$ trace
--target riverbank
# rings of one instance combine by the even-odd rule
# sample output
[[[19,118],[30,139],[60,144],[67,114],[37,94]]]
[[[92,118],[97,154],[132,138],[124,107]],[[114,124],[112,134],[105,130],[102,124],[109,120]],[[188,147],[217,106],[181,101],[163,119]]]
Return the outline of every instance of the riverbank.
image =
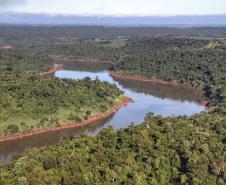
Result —
[[[198,87],[194,87],[190,85],[181,83],[179,83],[175,80],[169,81],[165,81],[160,79],[154,78],[148,78],[144,76],[141,75],[129,74],[125,72],[117,72],[109,71],[109,75],[114,78],[125,79],[129,80],[133,80],[142,82],[157,83],[162,85],[166,85],[179,86],[191,89],[197,92],[198,94],[203,95],[204,93],[202,89]],[[209,102],[207,100],[203,100],[201,104],[204,106],[207,111],[209,108]]]
[[[54,64],[54,66],[48,70],[49,71],[39,73],[39,76],[43,77],[46,76],[52,75],[56,72],[60,70],[63,70],[64,69],[62,65],[56,64]]]
[[[156,83],[164,85],[166,85],[181,86],[192,89],[198,92],[203,94],[203,93],[202,89],[198,88],[199,87],[194,87],[190,85],[186,84],[179,83],[175,80],[169,81],[162,80],[157,78],[150,78],[140,75],[131,74],[124,72],[117,72],[109,71],[109,75],[112,77],[124,79],[139,81],[144,82]]]
[[[182,86],[180,87],[188,88],[192,90],[197,92],[199,95],[203,96],[204,93],[202,89],[201,88],[192,86],[187,84],[179,83],[176,80],[168,81],[163,80],[155,78],[148,78],[144,76],[140,75],[131,74],[124,72],[118,71],[120,72],[109,71],[109,76],[116,78],[123,79],[138,81],[142,82],[157,83],[163,85]],[[49,71],[40,73],[39,75],[42,76],[47,76],[52,75],[56,72],[60,70],[64,70],[64,69],[63,65],[58,64],[54,64],[54,65]],[[79,62],[91,63],[95,62],[97,65],[97,63],[101,63],[101,61],[98,60],[88,61],[89,60],[84,60],[78,61],[80,60],[74,60],[73,58],[78,58],[76,57],[72,57],[72,59],[71,60]],[[209,108],[209,103],[206,99],[201,102],[202,106],[204,106],[207,111]],[[60,56],[62,57],[62,61],[73,62],[71,61],[70,61],[68,57]],[[59,59],[55,58],[54,60],[59,61],[61,61],[60,57]],[[112,63],[111,61],[110,63]]]
[[[53,128],[41,129],[28,132],[15,134],[6,136],[0,137],[0,143],[16,140],[22,139],[26,137],[30,137],[36,135],[44,134],[44,133],[57,131],[70,128],[80,128],[98,121],[105,120],[103,119],[107,118],[113,114],[121,108],[128,105],[129,103],[133,103],[134,101],[130,98],[123,96],[123,101],[113,108],[101,114],[93,115],[88,118],[88,119],[81,122],[65,122],[61,123],[59,127]]]
[[[109,71],[109,76],[116,78],[131,80],[143,82],[156,83],[163,85],[182,86],[180,87],[188,88],[195,91],[199,94],[202,95],[204,94],[203,90],[199,87],[195,87],[187,84],[182,83],[178,83],[176,80],[168,81],[163,80],[156,78],[150,78],[140,75],[131,74],[124,72],[120,71],[114,72],[116,71]],[[75,62],[80,62],[98,64],[105,63],[114,65],[113,64],[113,63],[109,61],[101,61],[96,59],[90,60],[81,59],[78,57],[72,56],[74,57],[56,56],[51,56],[52,59],[60,62],[66,62],[66,61],[70,63]],[[39,75],[42,76],[47,76],[52,75],[56,72],[60,70],[64,70],[64,69],[63,65],[58,64],[54,64],[54,65],[49,71],[40,73]],[[201,104],[207,109],[209,109],[209,103],[207,100],[203,100],[203,101]]]

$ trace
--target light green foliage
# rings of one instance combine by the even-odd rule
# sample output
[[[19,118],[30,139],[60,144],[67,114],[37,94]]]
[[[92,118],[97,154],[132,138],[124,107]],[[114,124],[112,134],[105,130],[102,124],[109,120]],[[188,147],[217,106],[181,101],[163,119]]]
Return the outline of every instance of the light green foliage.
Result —
[[[103,40],[98,42],[99,45],[102,46],[109,47],[115,49],[119,49],[126,45],[126,39],[120,38],[116,38],[118,39],[108,40]]]

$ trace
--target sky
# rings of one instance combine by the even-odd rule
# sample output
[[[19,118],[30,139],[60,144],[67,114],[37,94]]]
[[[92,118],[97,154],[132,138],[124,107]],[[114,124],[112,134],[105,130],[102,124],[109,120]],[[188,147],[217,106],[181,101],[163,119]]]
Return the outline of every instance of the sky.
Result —
[[[0,0],[0,13],[8,12],[27,13],[43,13],[52,15],[59,14],[69,15],[90,16],[143,16],[164,16],[187,15],[213,15],[226,14],[226,0]]]

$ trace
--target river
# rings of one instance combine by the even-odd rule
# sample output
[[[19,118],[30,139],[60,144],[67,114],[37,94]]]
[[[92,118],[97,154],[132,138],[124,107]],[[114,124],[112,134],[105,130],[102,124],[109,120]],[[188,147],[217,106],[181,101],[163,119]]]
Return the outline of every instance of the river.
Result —
[[[205,107],[201,105],[203,98],[199,93],[190,89],[183,87],[168,85],[163,85],[155,83],[141,82],[110,77],[107,70],[94,68],[95,70],[90,69],[85,69],[80,66],[73,67],[65,67],[66,70],[57,71],[54,77],[61,78],[65,78],[77,80],[78,79],[82,79],[88,76],[92,79],[97,78],[108,82],[114,84],[123,91],[125,95],[133,99],[135,103],[131,103],[117,111],[115,114],[103,121],[94,123],[81,129],[69,129],[43,134],[21,139],[21,140],[5,142],[0,144],[0,163],[8,162],[14,155],[22,153],[27,149],[35,147],[39,148],[44,146],[56,144],[64,136],[69,135],[78,136],[82,134],[96,135],[99,131],[101,129],[110,125],[116,130],[127,127],[132,124],[139,124],[143,122],[145,116],[149,111],[156,115],[167,116],[172,116],[185,115],[190,116],[205,110]]]

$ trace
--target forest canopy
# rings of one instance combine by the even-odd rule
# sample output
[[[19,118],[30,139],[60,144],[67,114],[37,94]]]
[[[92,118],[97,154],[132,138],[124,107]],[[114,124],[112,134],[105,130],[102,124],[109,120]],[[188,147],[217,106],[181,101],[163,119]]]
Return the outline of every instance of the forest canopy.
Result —
[[[0,136],[14,134],[20,132],[25,132],[43,128],[53,128],[59,126],[60,123],[67,121],[81,121],[88,118],[92,114],[102,113],[112,107],[119,98],[122,93],[115,85],[111,85],[106,82],[102,82],[97,79],[93,81],[89,78],[86,78],[78,81],[66,79],[60,79],[52,77],[40,77],[39,72],[48,70],[53,64],[47,56],[40,55],[34,52],[27,54],[26,50],[16,51],[0,51],[0,90],[1,94],[0,101]]]
[[[69,57],[74,56],[85,59],[92,59],[107,60],[113,62],[112,70],[134,75],[141,75],[149,78],[153,77],[168,81],[175,80],[179,83],[184,83],[202,89],[209,103],[209,108],[208,112],[198,114],[190,117],[184,116],[165,118],[148,113],[144,122],[136,126],[132,125],[127,128],[114,131],[112,127],[104,129],[95,137],[83,136],[78,138],[66,137],[57,145],[45,147],[40,149],[33,149],[15,157],[11,162],[0,166],[0,185],[13,184],[60,184],[64,185],[81,184],[138,184],[163,185],[168,184],[201,185],[205,184],[212,185],[222,185],[226,183],[226,150],[225,146],[226,140],[226,47],[225,28],[187,28],[193,32],[184,36],[175,31],[176,37],[170,34],[157,36],[157,32],[153,36],[148,30],[144,29],[148,34],[139,33],[142,37],[134,37],[132,33],[126,37],[112,37],[119,33],[112,29],[107,38],[96,38],[103,33],[97,30],[104,28],[91,27],[96,30],[92,39],[89,34],[91,30],[83,32],[84,36],[73,35],[73,27],[61,28],[37,28],[32,27],[26,32],[24,27],[15,29],[15,33],[7,27],[3,27],[10,32],[0,32],[3,36],[2,44],[12,43],[16,48],[7,50],[0,50],[0,65],[1,114],[0,118],[3,120],[10,116],[15,115],[23,117],[27,115],[37,118],[47,114],[55,114],[58,107],[69,109],[72,107],[78,111],[77,115],[81,115],[80,108],[95,105],[92,109],[100,111],[100,105],[111,106],[116,97],[122,93],[114,86],[97,80],[92,81],[88,78],[77,81],[58,79],[52,77],[42,78],[34,74],[48,70],[55,62],[51,57],[58,55]],[[9,132],[16,132],[22,128],[24,123],[18,128],[12,125],[7,126]],[[196,34],[206,32],[205,36]],[[64,35],[66,29],[68,34]]]

